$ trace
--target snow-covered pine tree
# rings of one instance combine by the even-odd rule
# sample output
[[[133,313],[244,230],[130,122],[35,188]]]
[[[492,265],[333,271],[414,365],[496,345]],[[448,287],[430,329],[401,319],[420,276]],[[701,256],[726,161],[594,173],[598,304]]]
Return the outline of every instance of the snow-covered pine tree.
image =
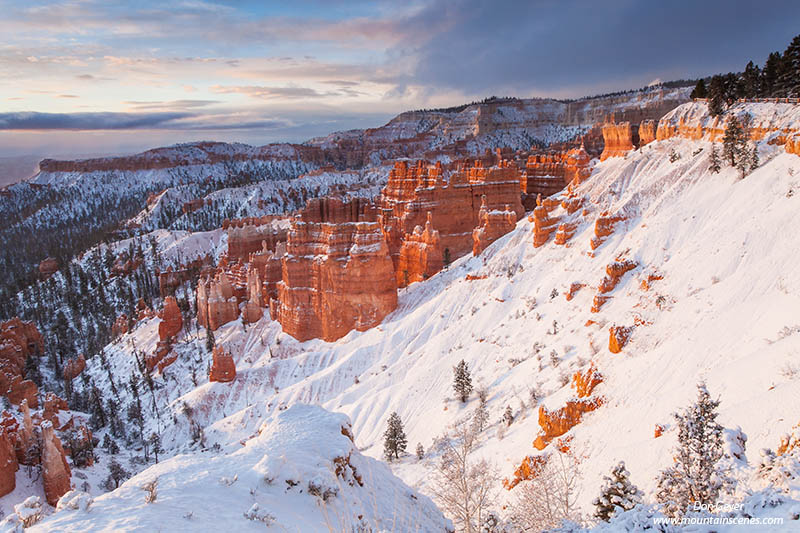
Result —
[[[458,397],[462,403],[466,402],[472,390],[472,381],[467,363],[462,359],[454,369],[454,382],[453,387]]]
[[[723,447],[723,428],[716,420],[718,414],[716,410],[720,402],[712,399],[704,383],[699,383],[698,388],[698,400],[682,414],[675,414],[678,430],[678,444],[674,458],[674,464],[660,473],[658,479],[657,500],[663,504],[665,513],[671,516],[681,515],[691,503],[706,504],[716,502],[721,491],[730,491],[732,482],[727,472],[718,464],[724,454]]]
[[[486,405],[486,399],[481,398],[478,406],[475,411],[473,418],[473,426],[476,434],[483,431],[488,423],[489,415]]]
[[[509,426],[513,423],[514,419],[513,413],[512,409],[510,405],[508,405],[505,410],[503,417],[503,420],[506,425]]]
[[[423,445],[420,443],[418,443],[416,449],[415,454],[416,452],[417,459],[421,461],[424,457],[425,452],[424,449]]]
[[[710,155],[710,164],[709,168],[710,172],[715,173],[719,173],[721,169],[721,163],[718,152],[716,148],[716,144],[712,142],[712,147]]]
[[[714,117],[721,115],[724,111],[723,107],[725,102],[725,86],[723,78],[719,75],[714,75],[711,80],[708,92],[709,101],[708,106],[709,114]]]
[[[630,474],[627,470],[623,461],[621,461],[612,468],[611,476],[604,476],[604,482],[600,496],[593,501],[593,504],[596,508],[594,516],[599,520],[605,521],[609,521],[619,509],[626,511],[631,509],[642,502],[642,491],[632,483],[629,478]]]
[[[757,146],[753,146],[750,152],[749,165],[749,171],[753,171],[758,167],[760,163],[758,154],[758,150]]]
[[[405,452],[407,445],[407,440],[400,417],[396,412],[392,412],[387,423],[387,428],[384,434],[384,455],[388,461],[399,458],[400,453]]]
[[[213,332],[210,328],[207,328],[206,333],[206,349],[210,354],[213,350],[215,346],[215,340]]]

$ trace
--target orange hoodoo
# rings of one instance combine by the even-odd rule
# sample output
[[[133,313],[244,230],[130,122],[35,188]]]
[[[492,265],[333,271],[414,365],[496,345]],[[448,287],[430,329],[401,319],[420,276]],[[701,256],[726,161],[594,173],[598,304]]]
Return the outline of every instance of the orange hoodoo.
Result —
[[[212,355],[213,356],[211,369],[209,377],[209,381],[216,382],[230,382],[234,380],[236,376],[236,368],[231,354],[220,346],[216,346],[213,350]]]

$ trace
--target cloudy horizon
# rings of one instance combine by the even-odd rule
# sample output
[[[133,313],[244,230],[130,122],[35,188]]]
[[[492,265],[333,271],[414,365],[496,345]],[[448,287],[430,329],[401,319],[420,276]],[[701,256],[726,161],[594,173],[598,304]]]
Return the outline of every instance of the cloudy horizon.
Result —
[[[90,0],[15,2],[0,0],[0,29],[5,37],[0,47],[0,157],[23,154],[55,155],[127,153],[161,145],[198,140],[238,141],[256,145],[279,141],[299,142],[338,130],[379,126],[404,110],[457,105],[492,95],[567,98],[642,87],[656,79],[669,80],[740,70],[749,59],[762,63],[770,51],[783,50],[795,34],[800,4],[775,0],[754,10],[749,2],[672,2],[664,5],[622,0],[603,2],[501,2],[418,0],[405,3],[298,0],[286,6],[242,1],[185,1],[166,6],[146,1],[135,6]]]

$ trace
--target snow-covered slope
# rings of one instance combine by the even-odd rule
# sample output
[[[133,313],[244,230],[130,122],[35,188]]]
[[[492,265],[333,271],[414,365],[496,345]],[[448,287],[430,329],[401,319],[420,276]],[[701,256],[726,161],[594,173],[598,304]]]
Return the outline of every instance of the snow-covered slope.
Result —
[[[747,436],[746,460],[755,465],[760,448],[778,446],[781,436],[800,420],[800,279],[795,275],[800,258],[800,222],[800,159],[779,145],[759,144],[761,165],[742,180],[736,170],[725,166],[720,174],[709,173],[710,142],[672,138],[596,164],[592,176],[575,191],[586,198],[587,216],[574,215],[579,227],[567,246],[532,246],[532,224],[525,219],[478,257],[465,257],[430,279],[400,291],[399,306],[380,326],[365,332],[353,332],[335,343],[316,341],[297,343],[267,317],[247,328],[235,321],[215,332],[216,342],[233,352],[238,375],[233,383],[208,383],[204,376],[209,360],[202,331],[185,334],[175,348],[179,359],[155,380],[154,403],[160,410],[160,419],[174,421],[161,429],[167,455],[184,454],[164,464],[176,465],[171,475],[180,480],[179,461],[195,461],[201,446],[192,440],[192,423],[203,427],[207,447],[219,444],[226,453],[288,407],[305,402],[350,416],[357,446],[366,456],[382,457],[382,437],[389,414],[397,410],[405,426],[411,451],[418,441],[426,448],[453,423],[475,411],[476,397],[462,405],[452,394],[452,368],[463,358],[477,381],[487,388],[490,426],[481,433],[477,454],[494,462],[503,476],[509,476],[524,456],[538,453],[531,444],[540,429],[529,391],[534,388],[546,408],[559,408],[574,394],[568,378],[593,363],[605,379],[594,391],[606,401],[569,432],[582,459],[579,504],[588,511],[602,478],[618,460],[625,460],[634,480],[652,502],[657,472],[669,465],[677,434],[670,414],[692,403],[697,382],[704,380],[713,396],[721,398],[719,421],[728,428],[740,427]],[[104,351],[112,373],[121,384],[135,369],[134,348],[149,353],[156,349],[158,319],[150,319]],[[635,261],[638,267],[624,275],[598,314],[589,311],[608,264],[621,258]],[[426,493],[435,452],[422,461],[408,456],[391,465],[395,475]],[[589,245],[596,218],[604,212],[626,217],[593,253]],[[610,325],[635,326],[629,342],[618,355],[608,351]],[[96,358],[88,362],[88,374],[98,386],[107,387],[107,372]],[[502,432],[500,419],[510,405],[515,422]],[[645,291],[639,285],[651,272],[664,276]],[[743,491],[753,470],[743,466],[738,471]],[[585,285],[570,301],[563,296],[574,282]],[[118,386],[122,406],[130,401],[129,392]],[[654,438],[655,424],[666,426],[664,436]],[[148,416],[148,433],[157,427],[157,417]],[[503,502],[515,494],[498,488]],[[558,207],[550,216],[568,216]],[[184,414],[187,405],[193,413],[191,421]]]
[[[330,413],[316,406],[296,405],[270,417],[248,438],[216,450],[173,457],[149,468],[126,482],[116,490],[96,499],[87,510],[63,510],[28,531],[262,531],[266,529],[286,531],[446,531],[449,523],[429,499],[404,485],[384,464],[359,454],[351,440],[350,425],[345,415]],[[147,504],[142,487],[156,479],[157,483],[156,501]]]

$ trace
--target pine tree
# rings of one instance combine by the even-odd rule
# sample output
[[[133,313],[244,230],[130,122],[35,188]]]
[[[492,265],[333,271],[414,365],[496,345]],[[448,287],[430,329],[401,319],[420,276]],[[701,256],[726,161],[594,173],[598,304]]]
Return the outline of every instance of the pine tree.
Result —
[[[155,458],[155,462],[158,463],[159,461],[159,453],[163,451],[163,449],[161,446],[161,438],[157,433],[153,432],[149,438],[149,442],[151,446],[151,450],[153,453]]]
[[[416,452],[417,459],[421,461],[424,457],[425,452],[424,449],[423,445],[420,443],[418,443],[416,449],[415,454]]]
[[[114,488],[118,488],[121,481],[125,480],[130,474],[117,462],[116,458],[112,457],[109,463],[109,477],[108,479],[114,483]]]
[[[709,102],[708,105],[709,114],[713,117],[721,115],[724,111],[724,106],[726,99],[724,80],[721,75],[714,75],[711,80],[708,93]]]
[[[743,96],[746,98],[757,98],[761,93],[761,83],[762,77],[760,68],[751,61],[746,66],[742,76],[742,80]]]
[[[723,157],[730,162],[730,166],[735,167],[737,158],[739,154],[739,147],[742,134],[742,128],[736,116],[732,115],[728,119],[723,138]]]
[[[717,144],[713,143],[710,155],[710,164],[709,168],[710,172],[715,173],[719,173],[721,169],[721,164],[718,152],[715,145]]]
[[[699,383],[698,388],[698,400],[682,414],[675,414],[678,430],[678,445],[674,458],[674,464],[660,473],[658,480],[657,500],[664,505],[665,512],[671,516],[678,516],[686,510],[690,503],[708,504],[716,501],[721,491],[728,490],[731,484],[728,474],[718,463],[723,456],[723,428],[716,420],[718,414],[716,410],[720,402],[712,399],[704,383]]]
[[[800,97],[800,35],[796,35],[782,55],[781,62],[781,67],[778,80],[782,96],[789,97]]]
[[[762,72],[761,89],[761,96],[766,97],[772,97],[777,96],[778,78],[781,68],[781,57],[778,52],[774,52],[769,55]]]
[[[467,363],[462,359],[454,369],[454,382],[453,386],[458,398],[459,398],[462,403],[466,402],[472,390],[472,381]]]
[[[213,331],[209,328],[207,328],[206,331],[206,349],[210,354],[213,350],[215,346],[215,340]]]
[[[758,150],[757,146],[753,146],[750,152],[749,165],[749,171],[753,172],[753,170],[757,169],[760,163],[758,154]]]
[[[384,434],[384,455],[389,462],[393,458],[398,459],[400,454],[406,451],[407,441],[404,431],[401,419],[397,413],[393,412],[390,416],[387,423],[387,428]]]
[[[696,85],[690,95],[691,98],[707,98],[707,92],[704,80],[702,78],[698,80]]]
[[[604,482],[600,496],[593,501],[593,504],[596,508],[594,516],[599,520],[607,522],[611,519],[618,510],[627,511],[635,507],[637,504],[642,503],[642,491],[630,482],[629,475],[624,462],[620,462],[612,468],[611,477],[604,476]]]
[[[484,430],[488,422],[489,416],[486,404],[486,400],[483,398],[481,398],[473,416],[473,425],[475,433],[479,433]]]
[[[509,426],[513,423],[514,419],[513,413],[512,409],[510,405],[508,405],[505,410],[503,417],[503,420],[506,425]]]

